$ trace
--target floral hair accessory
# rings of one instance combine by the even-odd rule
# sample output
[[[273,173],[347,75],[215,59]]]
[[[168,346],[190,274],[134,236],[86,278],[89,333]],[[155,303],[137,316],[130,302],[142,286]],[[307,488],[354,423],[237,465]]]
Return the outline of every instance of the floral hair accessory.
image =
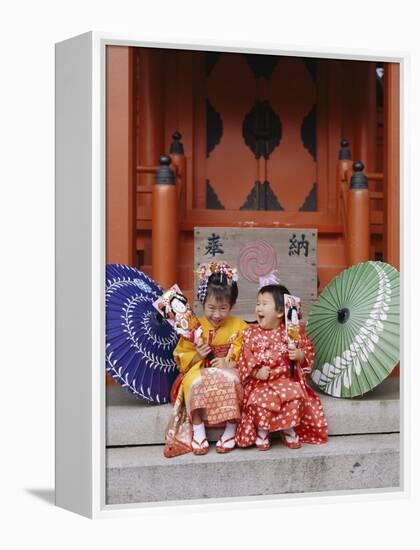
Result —
[[[259,289],[260,289],[265,286],[272,285],[279,285],[280,283],[280,279],[275,275],[276,271],[273,271],[268,274],[262,277],[259,277]]]
[[[213,261],[206,264],[205,263],[201,264],[196,272],[199,276],[200,281],[197,293],[197,297],[200,302],[204,303],[207,293],[208,282],[210,277],[215,274],[220,274],[220,280],[221,282],[224,274],[229,285],[238,281],[237,269],[231,267],[228,263],[221,261]]]

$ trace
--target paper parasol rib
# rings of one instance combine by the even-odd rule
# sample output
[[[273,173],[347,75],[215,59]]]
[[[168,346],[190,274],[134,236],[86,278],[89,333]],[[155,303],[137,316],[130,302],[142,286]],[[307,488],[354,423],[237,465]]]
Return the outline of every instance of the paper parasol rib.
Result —
[[[149,277],[137,269],[121,264],[108,264],[106,270],[106,370],[124,389],[137,396],[156,403],[168,403],[171,386],[178,372],[173,357],[173,351],[178,341],[178,337],[170,324],[163,320],[153,306],[153,302],[162,294],[162,289]]]
[[[311,376],[316,385],[327,394],[337,397],[353,397],[361,395],[373,389],[387,377],[399,361],[400,343],[400,301],[399,272],[384,262],[365,262],[345,270],[327,286],[310,312],[307,331],[315,347],[315,361]]]

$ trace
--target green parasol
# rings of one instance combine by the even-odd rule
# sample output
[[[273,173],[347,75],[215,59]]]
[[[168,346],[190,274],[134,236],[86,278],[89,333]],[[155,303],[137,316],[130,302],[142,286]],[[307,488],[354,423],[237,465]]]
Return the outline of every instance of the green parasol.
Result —
[[[399,272],[387,263],[369,261],[352,267],[344,271],[325,288],[309,315],[307,332],[315,347],[315,361],[311,376],[315,384],[327,394],[337,397],[355,397],[370,391],[384,380],[399,361],[400,341],[400,303]]]

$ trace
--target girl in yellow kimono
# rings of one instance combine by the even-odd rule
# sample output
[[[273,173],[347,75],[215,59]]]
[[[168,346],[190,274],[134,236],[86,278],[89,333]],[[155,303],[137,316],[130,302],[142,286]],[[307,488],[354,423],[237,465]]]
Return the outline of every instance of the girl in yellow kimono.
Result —
[[[203,316],[199,318],[202,328],[202,337],[196,345],[182,337],[174,351],[174,358],[183,377],[166,434],[165,456],[170,457],[191,451],[198,455],[207,454],[209,445],[206,435],[205,426],[225,426],[225,430],[216,445],[216,451],[222,453],[230,452],[235,446],[236,423],[241,419],[241,405],[243,393],[236,364],[241,348],[243,331],[248,325],[241,319],[231,315],[231,311],[236,302],[238,294],[236,270],[223,262],[212,262],[209,264],[200,266],[200,283],[198,291],[198,298],[203,305]]]

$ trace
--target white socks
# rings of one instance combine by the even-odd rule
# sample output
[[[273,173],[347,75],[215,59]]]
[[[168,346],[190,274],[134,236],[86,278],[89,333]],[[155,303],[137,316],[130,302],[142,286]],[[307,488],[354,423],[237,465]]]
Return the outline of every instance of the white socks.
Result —
[[[288,428],[290,429],[286,429],[282,430],[286,437],[289,443],[292,443],[298,440],[297,434],[293,428]]]
[[[236,423],[227,422],[225,428],[222,438],[225,440],[235,436],[236,430]]]
[[[236,423],[227,422],[223,433],[221,437],[218,441],[216,445],[217,447],[221,447],[223,444],[223,447],[229,449],[233,449],[236,443],[234,438],[236,431]]]
[[[217,447],[222,447],[225,449],[233,449],[236,443],[235,440],[236,427],[236,423],[227,422],[223,434],[216,444]],[[209,447],[209,443],[206,439],[206,434],[204,422],[199,424],[193,424],[193,434],[192,449],[205,449]]]
[[[261,445],[266,443],[266,439],[268,435],[269,430],[267,429],[258,429],[257,434],[256,443],[257,445]]]
[[[205,426],[203,422],[199,424],[193,424],[193,436],[192,447],[196,449],[203,448],[207,448],[209,445],[207,440],[203,442],[204,439],[206,439],[206,435]]]

